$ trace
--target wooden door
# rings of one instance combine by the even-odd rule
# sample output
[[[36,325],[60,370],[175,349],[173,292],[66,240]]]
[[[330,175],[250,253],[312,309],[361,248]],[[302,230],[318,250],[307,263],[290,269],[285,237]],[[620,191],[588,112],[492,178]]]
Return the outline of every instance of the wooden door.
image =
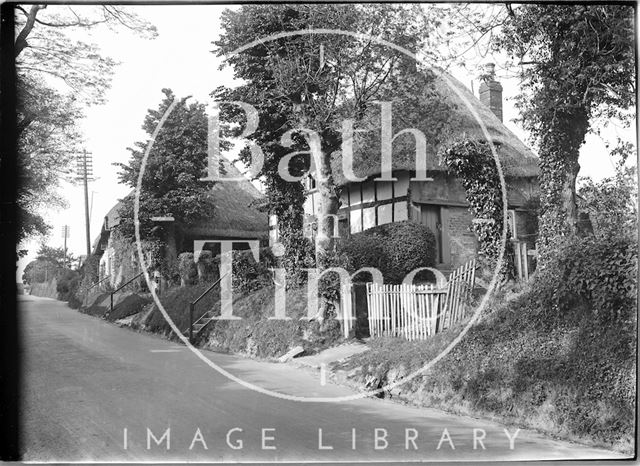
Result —
[[[421,206],[421,216],[420,223],[428,227],[435,236],[436,242],[436,263],[439,264],[443,263],[442,244],[442,230],[441,211],[440,206],[427,204]]]

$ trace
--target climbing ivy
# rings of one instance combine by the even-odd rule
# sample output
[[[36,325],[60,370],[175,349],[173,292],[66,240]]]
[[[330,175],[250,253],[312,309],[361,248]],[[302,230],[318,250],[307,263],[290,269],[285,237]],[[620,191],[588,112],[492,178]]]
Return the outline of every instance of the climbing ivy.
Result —
[[[471,228],[479,242],[479,254],[481,261],[490,267],[494,266],[501,252],[504,223],[504,206],[502,194],[500,177],[488,142],[469,139],[455,141],[445,147],[441,155],[450,173],[458,178],[464,188],[470,211],[474,218]],[[512,251],[508,242],[501,274],[504,279],[513,276],[512,263],[509,259]]]
[[[579,153],[589,130],[597,131],[599,121],[603,124],[617,119],[626,125],[632,124],[636,93],[635,25],[633,5],[546,5],[525,5],[509,9],[509,14],[494,42],[495,47],[506,53],[519,71],[522,92],[516,97],[516,106],[520,112],[522,124],[536,144],[540,163],[540,183],[541,199],[540,232],[538,243],[540,269],[553,259],[557,248],[564,240],[579,233],[578,224],[579,215],[576,202],[576,180],[579,169]]]
[[[142,271],[137,248],[137,243],[129,237],[125,235],[119,230],[115,229],[111,234],[110,243],[110,247],[113,248],[113,270],[116,275],[113,279],[120,279],[116,286],[131,278]],[[150,240],[142,240],[141,245],[147,267],[149,271],[160,269],[163,270],[163,256],[161,253],[162,243],[155,238]]]

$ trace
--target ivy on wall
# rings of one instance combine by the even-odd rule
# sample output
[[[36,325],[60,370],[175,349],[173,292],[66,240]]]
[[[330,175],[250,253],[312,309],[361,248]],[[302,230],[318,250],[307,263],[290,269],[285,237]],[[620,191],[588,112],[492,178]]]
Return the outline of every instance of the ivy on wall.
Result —
[[[128,280],[142,271],[137,248],[137,243],[116,229],[112,232],[110,240],[111,246],[114,250],[113,261],[113,270],[118,281],[115,285],[118,286]],[[162,264],[161,243],[156,240],[142,240],[141,244],[146,263],[150,271],[161,268]]]
[[[500,179],[490,146],[486,141],[467,139],[462,139],[449,144],[442,152],[442,158],[450,173],[458,178],[465,190],[466,198],[469,203],[469,209],[474,218],[471,227],[479,242],[479,252],[480,260],[488,266],[493,267],[501,251],[504,222],[504,207]],[[509,259],[512,254],[509,241],[507,247],[501,273],[504,279],[513,276],[513,264]]]

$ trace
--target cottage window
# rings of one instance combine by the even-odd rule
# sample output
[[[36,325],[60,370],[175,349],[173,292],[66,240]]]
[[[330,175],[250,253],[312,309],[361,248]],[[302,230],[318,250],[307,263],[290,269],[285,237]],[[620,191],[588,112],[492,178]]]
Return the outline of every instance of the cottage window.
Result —
[[[407,201],[400,201],[402,202],[397,202],[393,204],[394,214],[394,221],[396,222],[408,220],[408,216]]]
[[[378,207],[378,225],[381,225],[393,222],[393,204],[384,204],[379,206]]]
[[[362,210],[360,209],[350,210],[350,217],[351,233],[357,233],[362,231]]]
[[[376,222],[375,207],[368,208],[364,208],[362,212],[362,216],[363,230],[366,230],[375,226],[376,226]]]

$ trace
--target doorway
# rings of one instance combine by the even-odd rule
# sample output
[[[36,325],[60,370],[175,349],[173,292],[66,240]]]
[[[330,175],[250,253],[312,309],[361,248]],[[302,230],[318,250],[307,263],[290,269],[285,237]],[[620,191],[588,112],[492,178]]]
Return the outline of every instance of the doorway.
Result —
[[[450,253],[448,233],[447,229],[448,217],[448,213],[447,208],[439,205],[429,204],[421,204],[420,223],[426,226],[431,230],[435,237],[436,243],[436,265],[450,263]]]

